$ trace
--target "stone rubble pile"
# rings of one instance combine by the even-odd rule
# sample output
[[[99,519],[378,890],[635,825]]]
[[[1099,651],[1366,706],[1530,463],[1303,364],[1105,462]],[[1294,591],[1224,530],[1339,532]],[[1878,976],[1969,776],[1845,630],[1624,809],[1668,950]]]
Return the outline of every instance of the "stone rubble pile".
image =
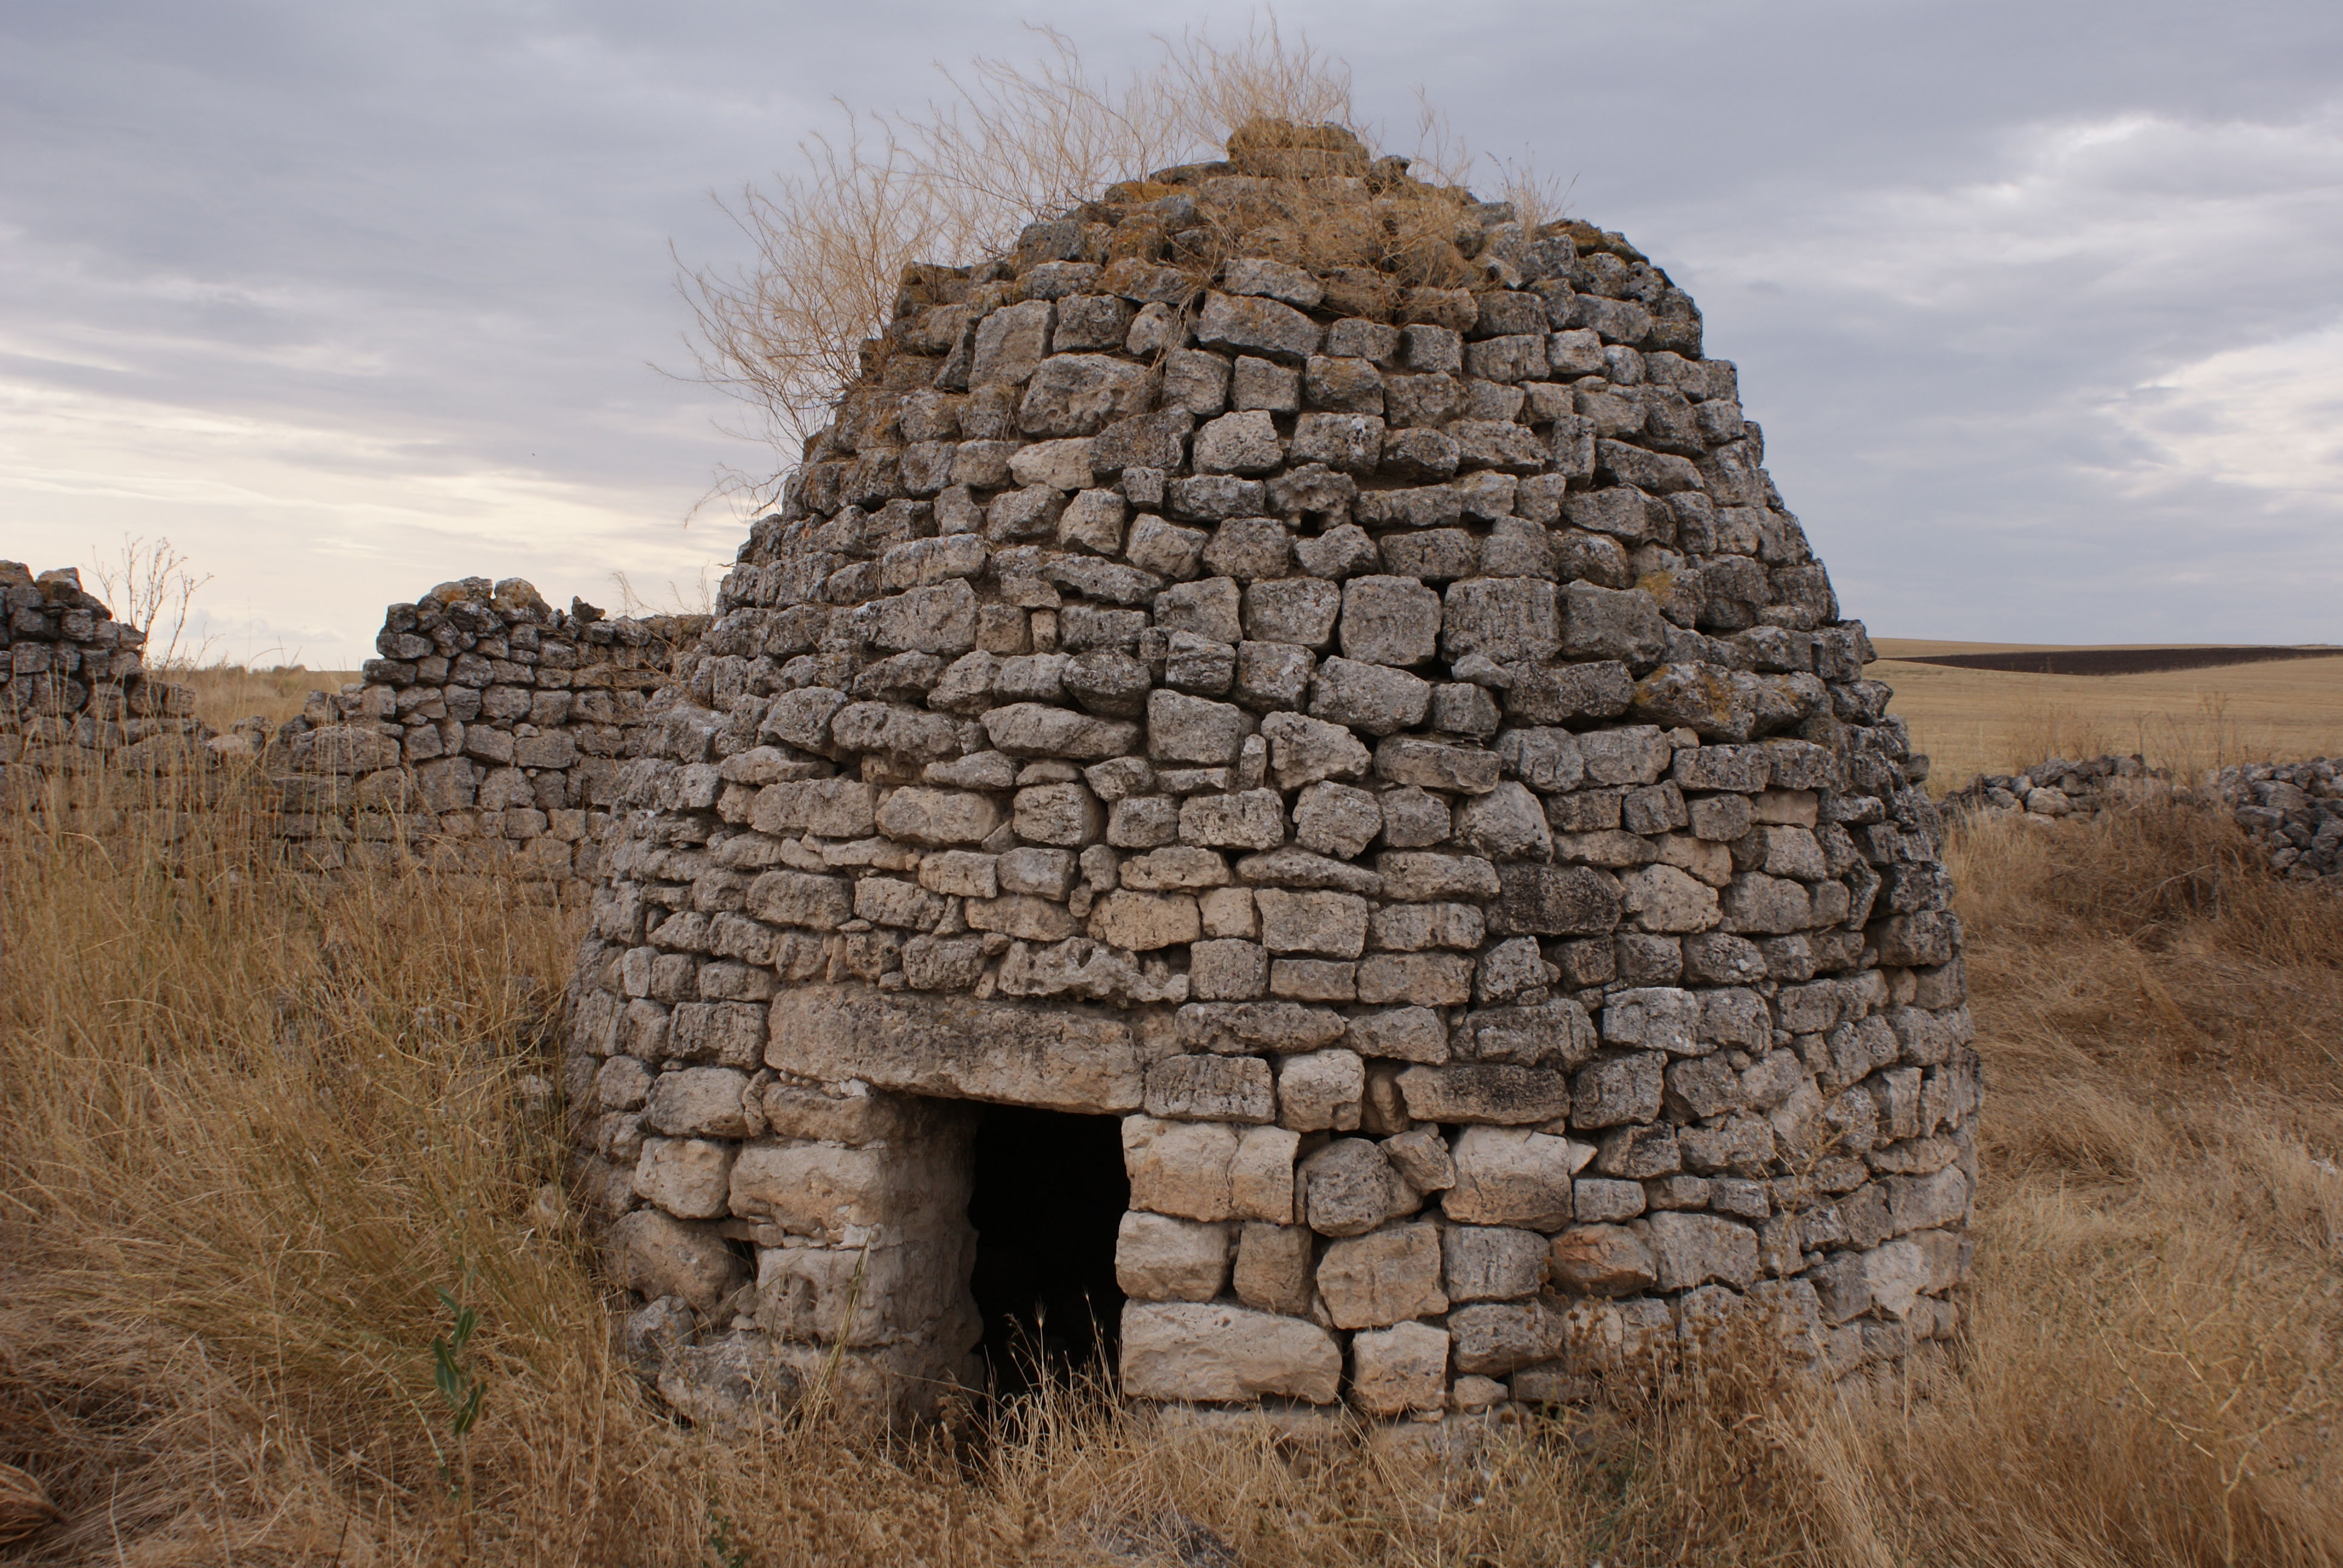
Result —
[[[2015,776],[1980,775],[1943,801],[1945,811],[2016,817],[2037,823],[2080,819],[2155,799],[2210,806],[2227,811],[2265,856],[2273,872],[2295,881],[2318,883],[2343,891],[2343,761],[2322,758],[2297,763],[2230,766],[2207,771],[2195,785],[2176,781],[2169,769],[2148,768],[2138,755],[2083,760],[2052,759]]]
[[[0,608],[5,611],[0,643],[0,796],[20,794],[42,773],[79,772],[107,767],[136,772],[171,771],[200,762],[211,735],[195,718],[192,690],[148,677],[142,659],[146,631],[116,621],[106,603],[83,589],[75,568],[34,573],[22,563],[0,560]]]
[[[623,759],[641,753],[652,693],[666,682],[677,650],[705,630],[706,617],[609,618],[578,600],[568,613],[552,608],[526,580],[470,578],[440,585],[417,603],[391,605],[361,681],[310,694],[304,712],[271,737],[265,760],[284,792],[283,833],[318,868],[399,863],[415,857],[427,865],[560,884],[597,874],[597,842],[618,792]]]
[[[2016,775],[1979,775],[1945,798],[1940,808],[1947,813],[1976,811],[2003,815],[2021,813],[2044,820],[2094,817],[2101,810],[2167,796],[2191,798],[2186,786],[2174,787],[2169,769],[2149,769],[2139,755],[2126,757],[2103,756],[2087,759],[2052,759]]]
[[[871,1409],[915,1410],[973,1376],[970,1135],[982,1101],[1120,1117],[1132,1203],[1118,1235],[1122,1390],[1153,1401],[1349,1402],[1383,1417],[1573,1396],[1647,1342],[1749,1313],[1844,1372],[1954,1331],[1976,1170],[1976,1068],[1939,831],[1871,654],[1767,477],[1731,363],[1704,357],[1693,304],[1625,240],[1580,223],[1526,229],[1504,205],[1460,206],[1452,253],[1471,287],[1302,265],[1267,199],[1296,185],[1373,223],[1421,188],[1336,135],[1170,171],[1024,232],[1012,255],[971,268],[910,268],[890,324],[772,516],[757,522],[640,759],[626,763],[577,980],[568,1091],[587,1147],[578,1168],[644,1307],[628,1333],[686,1409],[820,1378]]]
[[[2297,763],[2236,766],[2207,772],[2206,791],[2227,806],[2237,822],[2265,853],[2272,869],[2290,880],[2321,883],[2330,890],[2343,891],[2343,760],[2322,758]]]

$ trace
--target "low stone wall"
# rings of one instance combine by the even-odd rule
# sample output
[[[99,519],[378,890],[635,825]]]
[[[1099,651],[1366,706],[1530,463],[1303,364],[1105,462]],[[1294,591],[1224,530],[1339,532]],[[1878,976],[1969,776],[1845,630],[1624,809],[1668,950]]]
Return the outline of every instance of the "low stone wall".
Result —
[[[2105,811],[2158,799],[2217,807],[2228,812],[2265,855],[2273,872],[2295,881],[2317,883],[2343,892],[2343,760],[2321,758],[2296,763],[2240,765],[2207,771],[2192,785],[2136,756],[2049,760],[2016,775],[1980,775],[1943,802],[1947,813],[1969,812],[2018,817],[2037,823],[2088,819]]]
[[[551,608],[526,580],[470,578],[440,585],[416,603],[391,605],[360,681],[309,694],[303,714],[273,730],[256,719],[218,735],[196,718],[193,689],[150,678],[142,663],[146,632],[118,621],[70,568],[35,575],[19,563],[0,562],[6,643],[0,659],[0,789],[22,792],[43,776],[110,770],[135,773],[257,766],[287,849],[312,869],[418,864],[558,886],[597,875],[598,839],[623,789],[626,760],[659,749],[650,737],[655,693],[669,683],[678,652],[696,644],[707,617],[612,618],[578,600],[567,613]]]
[[[2046,821],[2094,814],[2109,808],[2166,795],[2192,798],[2186,786],[2174,786],[2169,769],[2150,769],[2137,754],[2127,757],[2103,756],[2085,760],[2052,759],[2015,775],[1979,775],[1945,799],[1944,810],[2023,813]]]
[[[551,608],[526,580],[470,578],[440,585],[416,603],[391,605],[362,681],[311,695],[306,711],[273,736],[266,760],[284,792],[283,832],[318,868],[417,859],[441,869],[493,872],[556,883],[596,875],[596,844],[619,794],[624,759],[643,754],[653,692],[668,682],[675,654],[704,631],[706,617],[610,618],[576,599],[568,612]]]
[[[193,716],[194,695],[188,689],[148,678],[142,658],[146,632],[115,620],[108,606],[84,589],[75,568],[35,573],[20,562],[0,561],[0,791],[15,792],[43,772],[83,772],[107,766],[137,772],[173,769],[200,760],[210,734]]]

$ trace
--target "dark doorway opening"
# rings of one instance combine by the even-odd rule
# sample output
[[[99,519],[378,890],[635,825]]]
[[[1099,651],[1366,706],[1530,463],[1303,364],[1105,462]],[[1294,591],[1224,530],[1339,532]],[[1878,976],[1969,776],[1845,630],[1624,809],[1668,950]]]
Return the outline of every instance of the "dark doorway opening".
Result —
[[[971,1287],[984,1326],[983,1350],[996,1394],[1024,1392],[1042,1378],[1060,1379],[1093,1367],[1111,1369],[1123,1298],[1115,1280],[1115,1235],[1130,1195],[1121,1141],[1121,1119],[998,1105],[986,1107],[976,1134],[969,1220],[979,1235]]]

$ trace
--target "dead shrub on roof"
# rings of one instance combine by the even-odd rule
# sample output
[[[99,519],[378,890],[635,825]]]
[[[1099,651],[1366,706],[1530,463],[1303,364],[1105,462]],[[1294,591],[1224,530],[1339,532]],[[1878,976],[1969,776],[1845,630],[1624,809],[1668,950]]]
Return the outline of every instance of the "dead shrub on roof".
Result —
[[[1354,106],[1347,66],[1281,32],[1272,19],[1224,47],[1198,29],[1161,44],[1155,63],[1119,81],[1092,70],[1064,35],[1038,28],[1045,46],[1034,63],[980,59],[964,75],[943,72],[946,92],[917,114],[846,114],[843,130],[800,144],[799,163],[725,208],[751,245],[755,259],[739,268],[684,267],[679,284],[695,316],[697,372],[749,409],[749,435],[774,446],[786,469],[852,381],[878,371],[901,286],[929,279],[920,262],[965,266],[1009,255],[1026,224],[1062,213],[1110,223],[1188,191],[1202,173],[1241,174],[1247,183],[1195,210],[1176,209],[1136,244],[1147,259],[1179,266],[1202,285],[1231,255],[1270,256],[1332,277],[1342,309],[1387,318],[1408,286],[1473,286],[1484,281],[1458,242],[1474,243],[1473,197],[1460,183],[1470,159],[1436,115],[1423,113],[1413,157],[1378,156]],[[1498,183],[1534,224],[1559,216],[1560,192],[1525,165],[1500,165]]]

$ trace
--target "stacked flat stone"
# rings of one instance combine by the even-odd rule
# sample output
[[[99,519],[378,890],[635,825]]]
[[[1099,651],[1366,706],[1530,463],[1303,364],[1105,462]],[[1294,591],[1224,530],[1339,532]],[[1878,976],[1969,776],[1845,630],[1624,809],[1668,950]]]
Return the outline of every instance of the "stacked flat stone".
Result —
[[[2095,817],[2101,810],[2156,797],[2194,798],[2185,786],[2174,789],[2169,769],[2150,769],[2137,754],[2127,757],[2103,756],[2086,759],[2052,759],[2016,775],[1977,775],[1966,785],[1948,795],[1941,805],[1946,813],[1978,812],[1989,815],[2019,815],[2041,821]]]
[[[2318,883],[2330,890],[2343,890],[2343,760],[2323,758],[2298,763],[2237,766],[2213,770],[2206,779],[2208,793],[2227,804],[2238,825],[2263,851],[2273,869],[2290,880]]]
[[[188,688],[150,678],[143,665],[144,630],[117,622],[105,602],[83,589],[75,568],[34,573],[21,562],[0,562],[0,790],[21,792],[43,773],[111,768],[135,772],[175,769],[203,759],[209,733],[193,716],[194,694]]]
[[[2287,879],[2343,891],[2343,761],[2321,758],[2293,763],[2238,765],[2207,771],[2197,787],[2174,781],[2169,769],[2149,768],[2136,755],[2125,758],[2107,756],[2083,760],[2053,759],[2016,775],[1980,775],[1944,801],[1946,811],[2016,817],[2036,823],[2083,819],[2153,799],[2212,805],[2227,811],[2266,858],[2272,871]]]
[[[598,841],[618,791],[622,759],[643,749],[650,694],[667,680],[676,650],[705,631],[706,617],[611,618],[577,600],[568,613],[551,608],[526,580],[470,578],[440,585],[417,603],[391,605],[361,681],[309,695],[303,715],[279,729],[265,755],[284,792],[283,833],[319,869],[408,862],[558,884],[595,875]]]
[[[1275,169],[1242,159],[1161,174],[1024,233],[1013,256],[971,268],[910,268],[890,327],[772,515],[755,524],[648,759],[631,767],[578,969],[569,1088],[587,1143],[580,1183],[615,1216],[618,1258],[670,1359],[829,1377],[900,1410],[970,1372],[969,1101],[1120,1114],[1131,1201],[1119,1236],[1121,1389],[1154,1401],[1333,1402],[1387,1417],[1571,1396],[1644,1343],[1753,1312],[1843,1372],[1953,1331],[1975,1173],[1976,1061],[1938,832],[1869,648],[1773,487],[1731,364],[1704,357],[1693,304],[1623,238],[1577,223],[1526,230],[1503,205],[1466,206],[1455,245],[1473,287],[1421,287],[1282,260],[1274,234],[1211,246]],[[1336,150],[1309,190],[1373,217],[1404,176]]]

